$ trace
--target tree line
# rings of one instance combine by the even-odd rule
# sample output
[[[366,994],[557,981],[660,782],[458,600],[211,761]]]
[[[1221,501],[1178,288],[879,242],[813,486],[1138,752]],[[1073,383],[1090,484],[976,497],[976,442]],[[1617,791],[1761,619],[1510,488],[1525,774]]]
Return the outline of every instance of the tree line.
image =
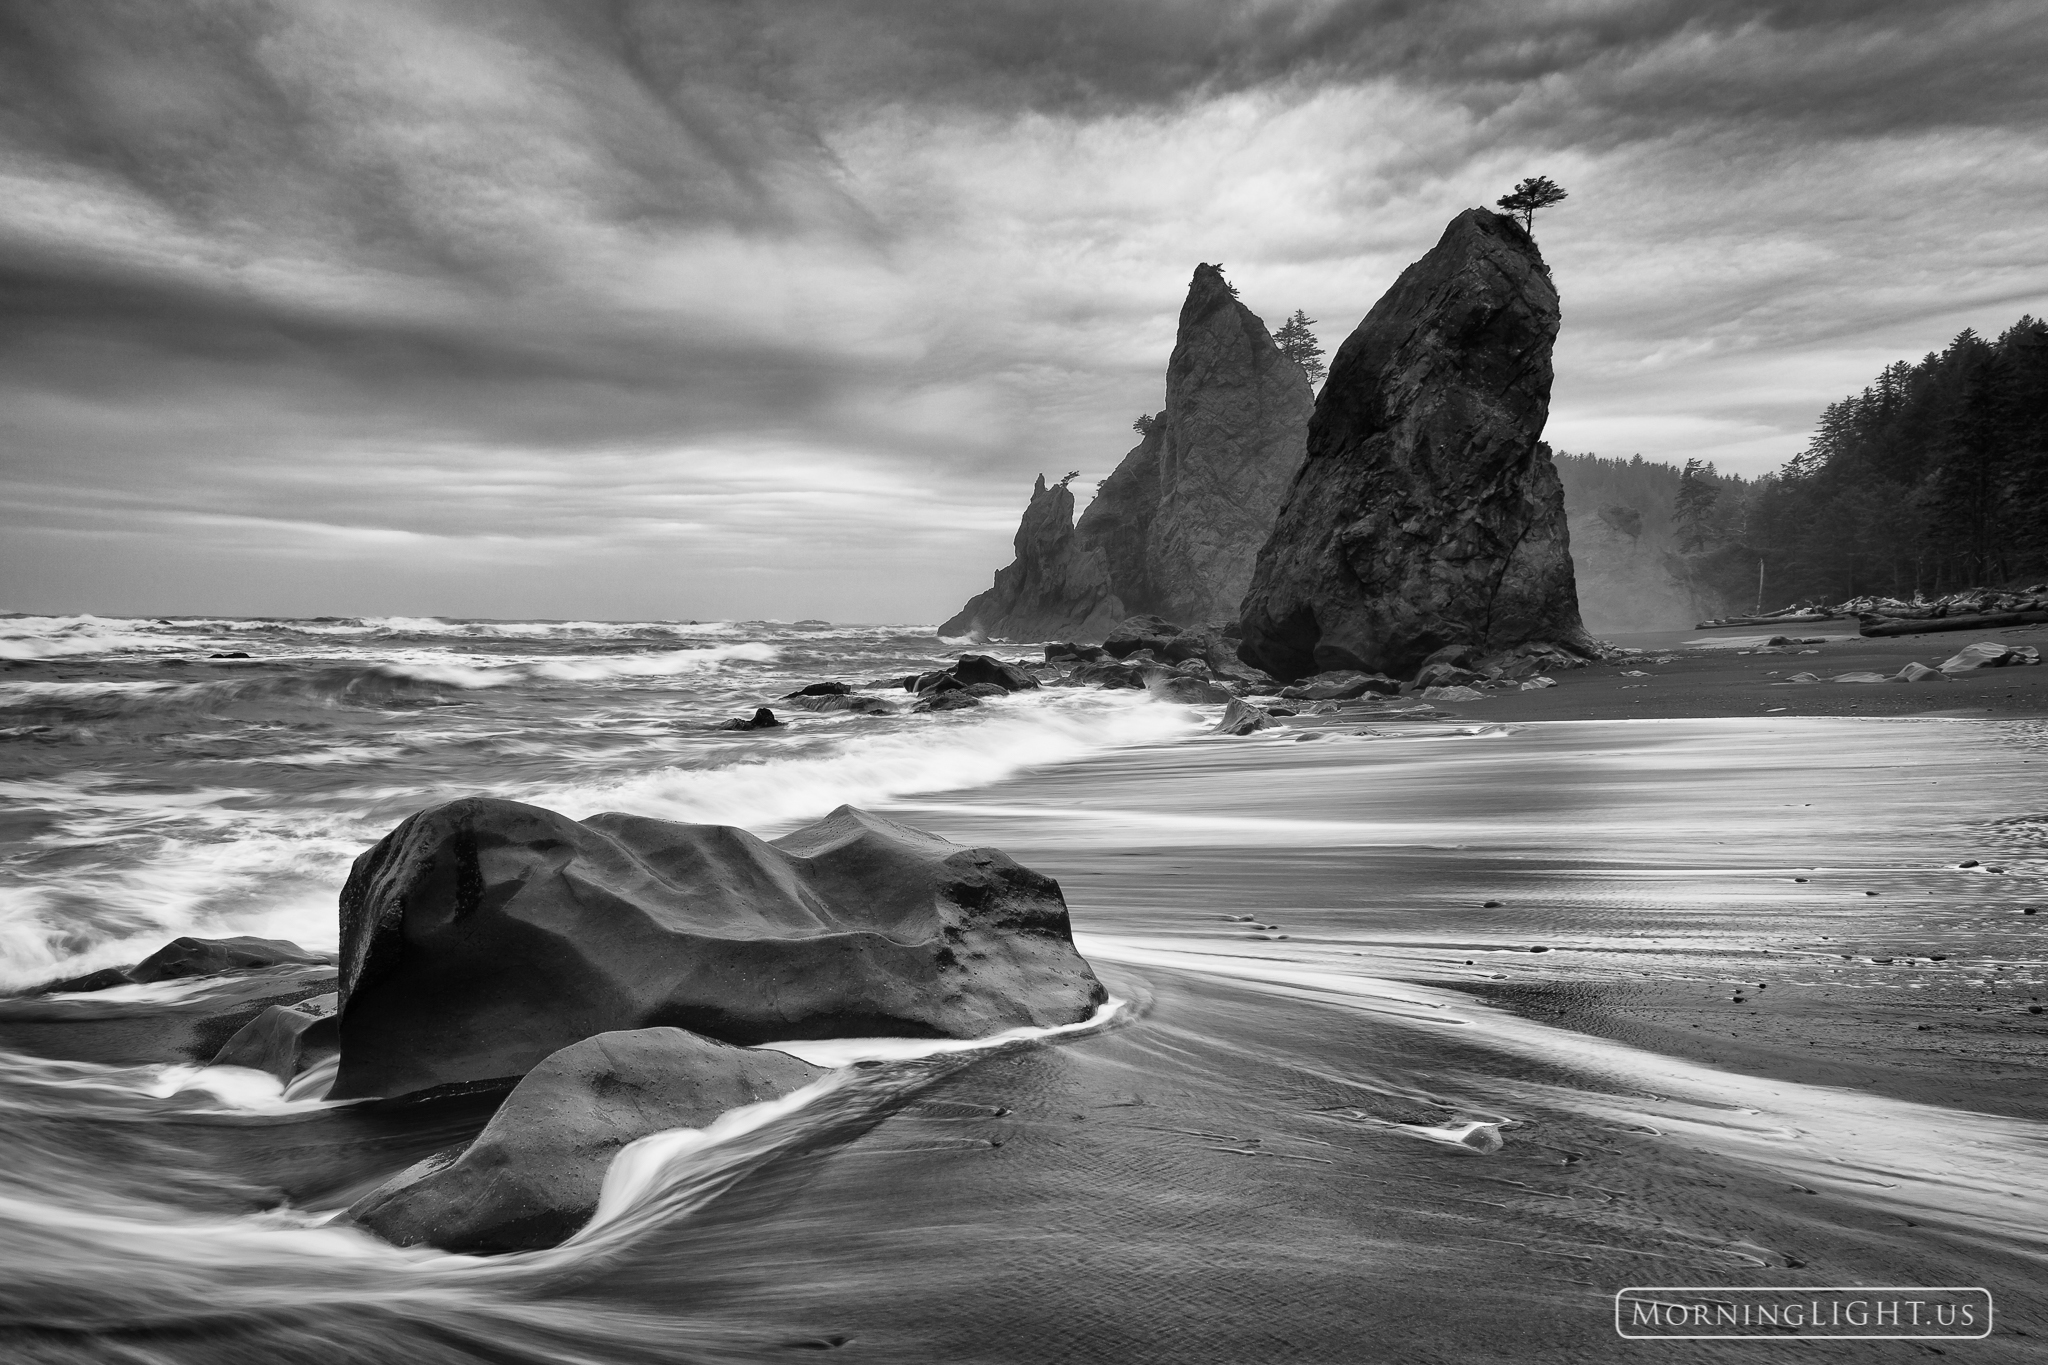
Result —
[[[2048,576],[2048,324],[2026,315],[1993,341],[1965,329],[1944,351],[1888,366],[1868,388],[1827,407],[1806,450],[1757,487],[1744,537],[1794,594],[1844,599],[1869,592],[1902,597]]]
[[[1836,602],[1868,594],[1903,598],[2048,580],[2048,323],[2026,315],[1993,340],[1966,329],[1942,351],[1887,366],[1865,390],[1827,406],[1807,447],[1775,473],[1751,480],[1720,474],[1709,464],[1690,460],[1683,470],[1578,457],[1585,465],[1566,474],[1613,488],[1617,510],[1648,508],[1696,578],[1738,601],[1752,597],[1761,563],[1771,604],[1813,599]]]

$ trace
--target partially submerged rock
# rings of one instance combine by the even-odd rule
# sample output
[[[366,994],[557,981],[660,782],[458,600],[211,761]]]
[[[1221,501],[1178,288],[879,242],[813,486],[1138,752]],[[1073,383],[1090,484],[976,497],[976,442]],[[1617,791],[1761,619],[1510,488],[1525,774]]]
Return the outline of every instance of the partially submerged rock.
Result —
[[[785,695],[783,700],[793,700],[800,697],[819,697],[850,694],[855,690],[852,686],[842,681],[826,681],[811,684]]]
[[[336,991],[337,973],[329,957],[306,953],[304,959],[169,979],[191,981],[172,995],[141,999],[108,999],[97,992],[81,995],[48,989],[25,996],[0,1000],[0,1049],[48,1057],[115,1065],[202,1063],[212,1060],[226,1042],[269,1007],[289,1004]],[[125,975],[107,985],[133,984]],[[192,964],[182,949],[177,959]]]
[[[784,727],[787,723],[778,719],[770,708],[760,706],[751,717],[728,719],[714,728],[723,731],[750,731],[765,730]]]
[[[955,678],[967,685],[989,684],[1004,692],[1035,690],[1040,686],[1038,680],[1023,669],[987,655],[968,654],[962,656],[950,670]]]
[[[1234,736],[1244,736],[1273,726],[1274,722],[1265,710],[1241,699],[1234,699],[1226,708],[1221,719],[1210,733]]]
[[[601,1032],[673,1025],[733,1043],[864,1035],[979,1037],[1015,1026],[1059,1026],[1085,1019],[1107,994],[1074,947],[1059,884],[992,849],[969,849],[848,807],[770,843],[738,829],[606,813],[581,822],[530,805],[470,797],[417,813],[357,860],[342,894],[341,1059],[333,1096],[397,1095],[436,1086],[521,1075],[553,1051]]]
[[[1241,658],[1283,680],[1343,667],[1406,676],[1444,646],[1473,645],[1488,653],[1538,639],[1590,654],[1595,649],[1579,617],[1560,481],[1541,436],[1549,407],[1552,347],[1559,325],[1558,297],[1533,240],[1511,218],[1472,209],[1453,220],[1436,246],[1402,275],[1336,354],[1309,428],[1307,456],[1259,556],[1243,609]]]
[[[1219,684],[1186,675],[1177,675],[1159,679],[1147,685],[1147,690],[1157,699],[1177,704],[1192,705],[1220,704],[1235,700],[1237,695]]]
[[[130,968],[106,968],[84,976],[52,982],[40,988],[40,993],[70,993],[95,991],[126,984],[152,983],[287,965],[325,964],[332,959],[288,941],[245,936],[211,939],[180,936]]]
[[[1400,683],[1381,674],[1347,670],[1338,670],[1311,676],[1299,684],[1282,689],[1278,695],[1289,700],[1323,701],[1328,700],[1348,700],[1369,694],[1382,695],[1397,695],[1400,691]]]
[[[526,1074],[468,1149],[429,1158],[405,1171],[349,1208],[348,1220],[398,1245],[430,1245],[457,1252],[498,1252],[555,1246],[583,1226],[595,1212],[609,1163],[626,1144],[664,1130],[705,1127],[727,1110],[781,1097],[826,1074],[824,1070],[782,1052],[736,1048],[674,1027],[602,1033],[552,1053]]]
[[[286,1083],[339,1052],[338,993],[330,993],[289,1004],[269,1006],[232,1036],[211,1059],[210,1065],[243,1067],[268,1072]]]
[[[846,713],[884,715],[895,714],[898,708],[881,698],[828,694],[794,697],[792,705],[805,711],[825,714]]]
[[[925,695],[925,699],[913,706],[913,712],[946,711],[978,707],[983,704],[982,698],[964,689],[949,691],[935,691]]]

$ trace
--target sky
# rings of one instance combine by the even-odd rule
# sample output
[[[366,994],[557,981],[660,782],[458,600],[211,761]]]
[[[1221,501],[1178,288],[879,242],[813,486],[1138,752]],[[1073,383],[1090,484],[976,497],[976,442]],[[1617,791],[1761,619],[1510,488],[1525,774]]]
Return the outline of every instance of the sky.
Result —
[[[1175,318],[1195,264],[1217,261],[1269,326],[1304,308],[1331,351],[1453,215],[1543,173],[1571,193],[1535,225],[1564,302],[1549,439],[1556,448],[1766,472],[1799,451],[1824,405],[1864,386],[1884,364],[2048,310],[2048,7],[2035,0],[1439,0],[191,0],[0,0],[0,611],[936,622],[989,583],[1037,473],[1103,478],[1132,444],[1131,420],[1160,406]]]

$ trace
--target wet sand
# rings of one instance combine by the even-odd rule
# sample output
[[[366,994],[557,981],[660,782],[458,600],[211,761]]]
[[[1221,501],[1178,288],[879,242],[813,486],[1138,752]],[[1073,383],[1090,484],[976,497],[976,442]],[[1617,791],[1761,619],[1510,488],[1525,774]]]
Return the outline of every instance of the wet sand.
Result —
[[[783,1140],[693,1172],[687,1198],[620,1233],[529,1256],[431,1258],[309,1223],[368,1181],[482,1121],[480,1112],[436,1114],[430,1131],[346,1113],[178,1120],[132,1098],[6,1116],[43,1164],[0,1177],[21,1237],[0,1284],[6,1348],[34,1361],[573,1361],[1173,1362],[1540,1360],[1918,1358],[1934,1349],[1994,1362],[2032,1360],[2048,1327],[2048,1103],[2048,764],[2048,708],[1983,709],[2037,695],[2047,669],[2005,670],[1950,684],[1774,688],[1762,673],[1871,666],[1857,643],[1819,657],[1660,650],[1675,662],[1564,673],[1557,688],[1441,708],[1450,720],[1393,719],[1364,706],[1247,737],[1130,745],[968,790],[886,803],[884,813],[968,844],[995,845],[1063,882],[1079,943],[1128,1009],[1114,1028],[914,1073],[876,1073],[873,1103],[801,1120]],[[1979,1342],[1628,1342],[1614,1332],[1612,1294],[1625,1285],[1986,1285],[1997,1298],[1998,1330]],[[1828,716],[1795,710],[1872,696],[1938,699],[1951,718]],[[269,1180],[299,1190],[294,1209],[248,1217]],[[1883,644],[1933,663],[1975,637],[1943,637],[1941,649]]]
[[[964,1075],[824,1166],[805,1191],[804,1236],[776,1245],[836,1284],[806,1315],[850,1334],[846,1358],[981,1360],[1622,1359],[1674,1348],[1711,1360],[1781,1358],[1773,1342],[1642,1345],[1615,1336],[1610,1295],[1627,1284],[1986,1284],[1999,1300],[2000,1330],[1972,1358],[2029,1359],[2042,1316],[2048,1018],[2029,1012],[2048,992],[2048,906],[2048,728],[2003,722],[1811,720],[1787,715],[1631,724],[1387,725],[1301,743],[1291,734],[1126,752],[897,812],[964,842],[996,842],[1063,880],[1086,951],[1150,1007],[1129,1029]],[[1920,1343],[1801,1346],[1844,1356],[1924,1354]],[[1448,1142],[1468,1124],[1500,1123],[1496,1151]],[[801,1249],[824,1222],[859,1232]]]

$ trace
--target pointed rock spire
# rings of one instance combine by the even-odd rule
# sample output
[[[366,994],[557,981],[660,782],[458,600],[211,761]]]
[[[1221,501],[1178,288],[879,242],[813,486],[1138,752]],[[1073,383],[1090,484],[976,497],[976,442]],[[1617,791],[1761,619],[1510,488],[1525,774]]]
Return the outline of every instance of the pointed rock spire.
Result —
[[[1242,658],[1280,678],[1296,678],[1327,669],[1363,668],[1407,677],[1432,651],[1468,643],[1489,652],[1541,640],[1584,652],[1592,647],[1580,620],[1560,480],[1540,437],[1549,411],[1552,348],[1560,323],[1558,296],[1532,237],[1508,217],[1474,208],[1453,220],[1434,249],[1407,269],[1338,351],[1309,427],[1306,458],[1261,552],[1243,610]]]
[[[1040,498],[1064,496],[1067,517],[1073,501],[1062,486],[1047,492],[1041,476],[1018,533],[1016,562],[997,573],[995,584],[939,629],[942,635],[1028,640],[1101,638],[1127,615],[1154,614],[1185,625],[1233,620],[1284,492],[1302,461],[1313,394],[1301,368],[1281,354],[1260,319],[1237,300],[1219,266],[1203,263],[1193,273],[1167,370],[1166,403],[1069,533],[1060,536]]]

